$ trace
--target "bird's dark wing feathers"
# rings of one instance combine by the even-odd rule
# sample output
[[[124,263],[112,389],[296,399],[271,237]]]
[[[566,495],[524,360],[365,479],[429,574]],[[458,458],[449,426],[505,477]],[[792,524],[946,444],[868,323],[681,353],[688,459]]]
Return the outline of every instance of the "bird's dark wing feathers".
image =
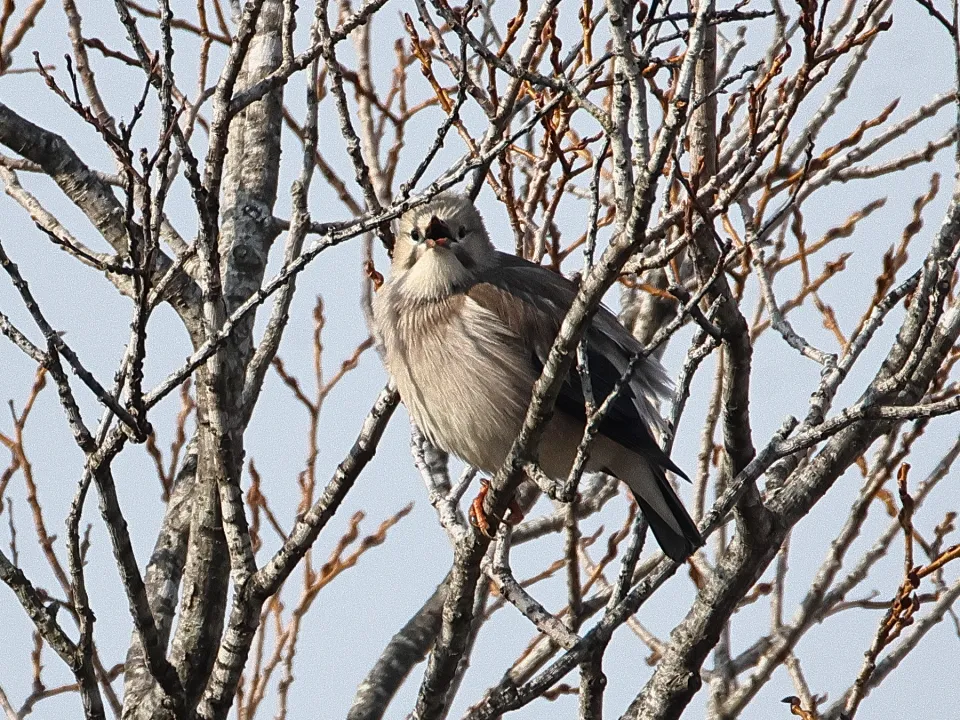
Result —
[[[494,313],[516,334],[531,343],[533,350],[531,360],[536,371],[541,372],[561,323],[576,294],[576,286],[566,278],[548,269],[512,255],[498,253],[499,266],[481,274],[480,281],[467,292],[468,296],[480,305]],[[600,427],[600,432],[621,445],[641,455],[655,465],[687,478],[662,450],[652,436],[648,424],[660,419],[650,399],[654,396],[661,396],[669,391],[669,382],[658,362],[652,360],[641,364],[610,409]],[[586,333],[587,362],[595,401],[599,404],[614,388],[633,355],[640,351],[640,345],[607,308],[601,306]],[[556,403],[558,410],[582,419],[586,418],[584,394],[579,370],[574,364],[565,379]]]

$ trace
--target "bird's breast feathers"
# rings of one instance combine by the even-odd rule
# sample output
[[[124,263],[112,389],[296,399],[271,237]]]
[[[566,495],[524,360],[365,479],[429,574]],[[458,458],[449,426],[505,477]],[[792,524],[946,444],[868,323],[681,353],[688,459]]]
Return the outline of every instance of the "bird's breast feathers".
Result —
[[[483,469],[498,467],[519,429],[536,376],[530,360],[521,350],[523,344],[497,316],[464,294],[455,294],[435,301],[408,303],[380,293],[391,291],[385,286],[376,298],[375,313],[385,347],[387,364],[409,413],[420,428],[435,445]]]

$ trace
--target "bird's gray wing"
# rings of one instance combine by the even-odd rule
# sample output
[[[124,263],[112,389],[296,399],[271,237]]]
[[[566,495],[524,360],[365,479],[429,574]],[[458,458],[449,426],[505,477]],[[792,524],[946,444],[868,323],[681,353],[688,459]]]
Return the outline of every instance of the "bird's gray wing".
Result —
[[[532,364],[538,373],[542,370],[561,323],[576,296],[576,286],[558,273],[515,256],[498,252],[498,264],[481,273],[478,282],[467,292],[471,299],[495,314],[515,334],[530,344]],[[656,465],[687,477],[661,449],[650,429],[662,427],[662,420],[654,405],[655,399],[669,393],[670,385],[664,370],[655,358],[642,359],[630,381],[613,404],[600,427],[601,433],[621,445],[641,455]],[[585,335],[590,378],[595,400],[599,404],[614,388],[634,355],[641,351],[640,345],[606,307],[600,307]],[[586,417],[584,393],[579,370],[573,366],[564,380],[556,405],[559,410],[582,419]]]

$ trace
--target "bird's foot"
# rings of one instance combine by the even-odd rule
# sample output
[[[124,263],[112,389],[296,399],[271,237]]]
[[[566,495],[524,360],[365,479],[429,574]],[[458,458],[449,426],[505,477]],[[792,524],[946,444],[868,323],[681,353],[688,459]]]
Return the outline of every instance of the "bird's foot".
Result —
[[[524,520],[525,515],[520,505],[515,496],[510,501],[508,507],[508,514],[505,520],[510,526],[516,526]]]
[[[364,263],[364,270],[367,276],[372,282],[374,286],[374,290],[378,291],[384,283],[384,278],[382,274],[377,271],[372,261],[369,260]]]
[[[481,488],[477,495],[471,503],[469,513],[470,522],[488,539],[493,539],[489,518],[493,516],[485,511],[484,502],[490,487],[489,480],[481,479]],[[508,515],[502,520],[514,526],[522,522],[525,516],[515,497],[510,500],[508,508]]]
[[[483,505],[490,486],[488,480],[480,478],[481,488],[477,495],[471,503],[469,513],[469,519],[472,525],[478,529],[485,537],[492,539],[488,517]]]

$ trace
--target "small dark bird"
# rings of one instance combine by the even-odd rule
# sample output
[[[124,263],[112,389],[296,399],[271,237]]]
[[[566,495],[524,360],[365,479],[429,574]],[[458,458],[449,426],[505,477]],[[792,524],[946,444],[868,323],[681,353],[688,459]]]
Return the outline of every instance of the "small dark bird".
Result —
[[[494,473],[500,468],[521,428],[532,393],[561,324],[576,295],[575,284],[553,271],[494,249],[478,211],[469,199],[449,192],[403,215],[398,223],[390,278],[375,295],[373,316],[384,345],[388,369],[413,420],[433,444],[485,472]],[[670,382],[658,360],[645,357],[601,425],[589,451],[588,471],[608,473],[627,483],[665,554],[680,562],[702,545],[702,537],[666,477],[667,470],[686,477],[663,451],[653,436],[664,426],[654,402],[670,392]],[[540,464],[546,475],[558,480],[568,475],[585,427],[585,400],[579,372],[574,366],[566,377],[541,445]],[[641,346],[607,308],[598,310],[585,334],[591,384],[598,403],[610,392]]]

